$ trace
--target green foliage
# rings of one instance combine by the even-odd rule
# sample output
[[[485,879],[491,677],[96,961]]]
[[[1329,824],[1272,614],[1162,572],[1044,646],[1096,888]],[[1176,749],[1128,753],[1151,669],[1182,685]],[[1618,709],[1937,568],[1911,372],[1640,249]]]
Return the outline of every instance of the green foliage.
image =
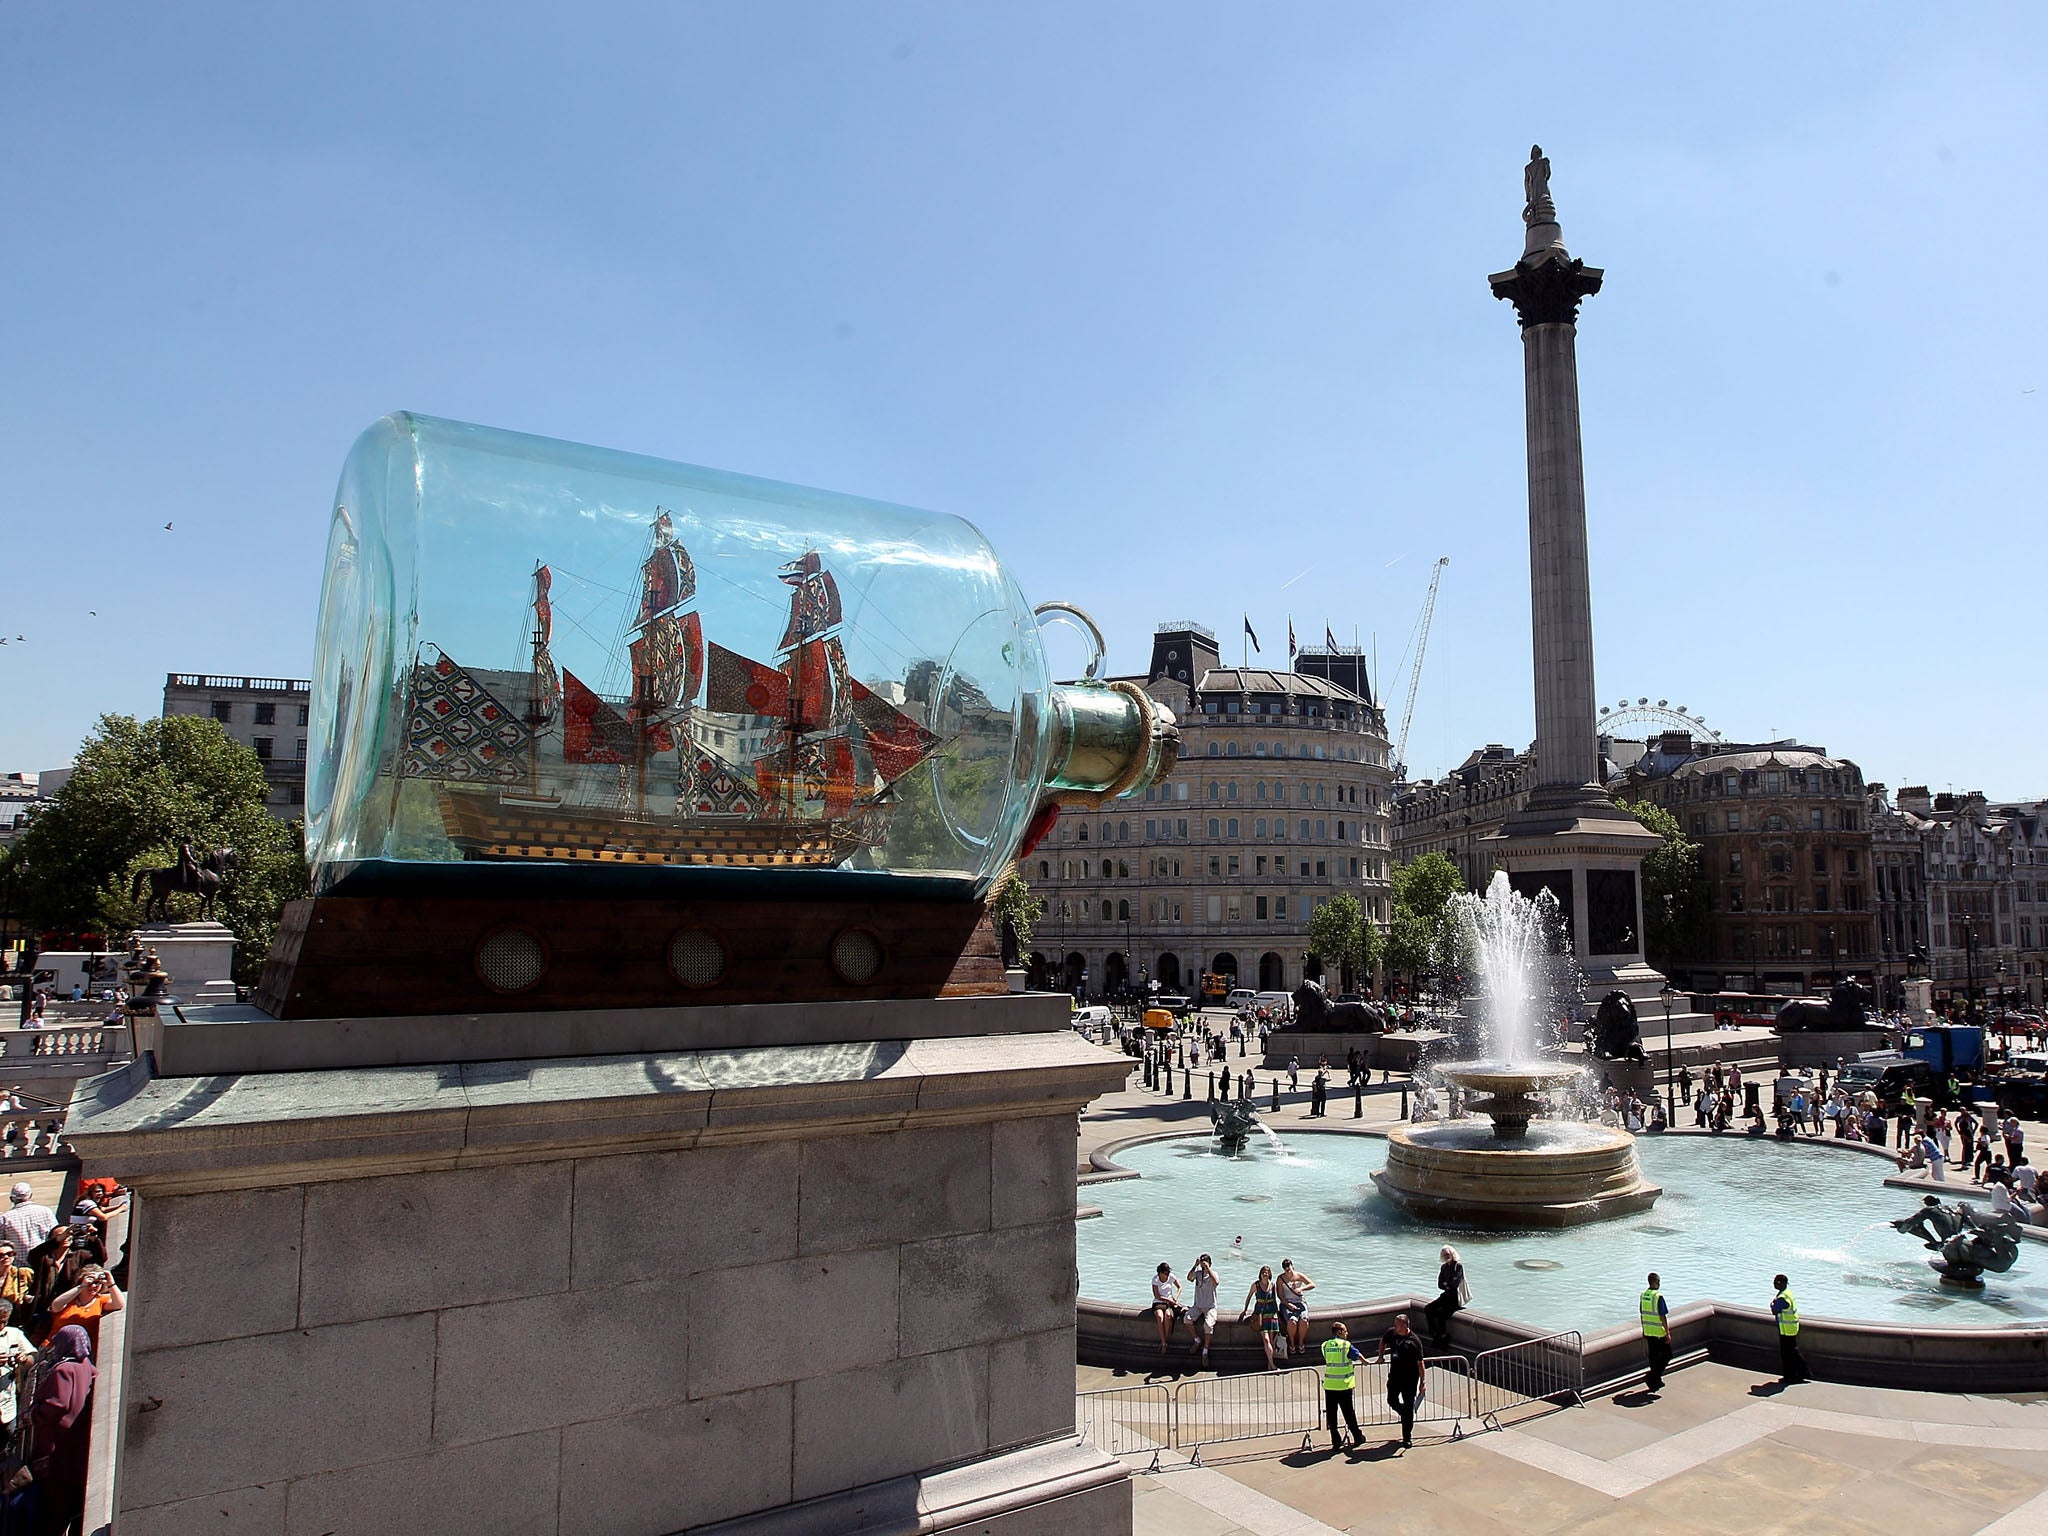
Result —
[[[237,980],[252,979],[259,972],[285,901],[308,893],[301,825],[280,823],[263,806],[268,787],[261,761],[209,718],[185,716],[143,720],[108,714],[81,748],[72,775],[15,844],[8,859],[22,909],[39,928],[121,934],[141,920],[143,901],[129,896],[137,870],[173,865],[179,838],[189,839],[197,851],[231,846],[242,862],[227,881],[214,914],[237,934]],[[195,896],[171,897],[173,919],[196,919],[200,910]]]
[[[1373,926],[1365,922],[1361,904],[1355,896],[1343,894],[1321,902],[1310,915],[1307,934],[1310,949],[1325,966],[1342,972],[1347,970],[1356,975],[1365,969],[1368,955],[1366,932]]]
[[[996,882],[990,897],[990,906],[999,927],[1006,917],[1013,926],[1020,951],[1030,949],[1036,922],[1045,909],[1045,903],[1034,896],[1026,879],[1016,866],[1012,865]]]
[[[1434,969],[1447,923],[1447,906],[1452,896],[1464,890],[1464,883],[1456,865],[1443,853],[1433,852],[1395,867],[1391,879],[1393,895],[1391,924],[1385,949],[1386,965],[1412,977]]]
[[[1654,964],[1666,965],[1675,960],[1702,957],[1708,950],[1710,907],[1702,846],[1686,838],[1678,820],[1663,808],[1647,801],[1621,803],[1644,827],[1662,837],[1663,845],[1645,859],[1643,866],[1643,894],[1646,957]]]

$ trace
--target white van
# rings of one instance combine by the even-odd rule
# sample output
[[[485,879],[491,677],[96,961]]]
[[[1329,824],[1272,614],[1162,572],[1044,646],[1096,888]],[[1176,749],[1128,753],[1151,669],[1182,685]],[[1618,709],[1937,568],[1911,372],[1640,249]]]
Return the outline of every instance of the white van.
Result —
[[[1113,1011],[1107,1007],[1099,1005],[1088,1005],[1078,1007],[1073,1010],[1070,1022],[1074,1028],[1081,1030],[1106,1027],[1115,1022]]]
[[[1225,1000],[1225,1006],[1233,1010],[1255,1006],[1258,995],[1253,989],[1238,988],[1230,991]]]
[[[1282,991],[1262,991],[1256,993],[1253,1004],[1254,1008],[1265,1008],[1273,1015],[1285,1017],[1292,1014],[1292,994]]]

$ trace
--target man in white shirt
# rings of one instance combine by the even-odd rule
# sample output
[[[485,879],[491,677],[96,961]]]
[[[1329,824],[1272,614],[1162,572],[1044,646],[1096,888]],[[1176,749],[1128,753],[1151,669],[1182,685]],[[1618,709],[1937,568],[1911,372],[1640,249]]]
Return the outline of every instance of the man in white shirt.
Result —
[[[0,1298],[0,1440],[11,1451],[21,1422],[21,1410],[28,1405],[18,1402],[17,1385],[20,1367],[32,1363],[36,1357],[35,1349],[22,1332],[11,1324],[12,1304]]]
[[[1199,1365],[1204,1368],[1208,1365],[1209,1351],[1217,1316],[1218,1279],[1209,1254],[1203,1253],[1186,1277],[1192,1288],[1192,1302],[1184,1315],[1185,1321],[1199,1348]]]
[[[58,1224],[54,1211],[34,1201],[32,1185],[24,1180],[14,1184],[10,1192],[11,1209],[0,1215],[0,1235],[14,1243],[17,1253],[25,1255],[40,1246]]]

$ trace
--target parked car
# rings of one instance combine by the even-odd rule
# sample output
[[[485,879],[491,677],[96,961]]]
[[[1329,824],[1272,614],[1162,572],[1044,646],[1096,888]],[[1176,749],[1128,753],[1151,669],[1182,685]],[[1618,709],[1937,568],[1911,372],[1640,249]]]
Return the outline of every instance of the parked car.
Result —
[[[1152,999],[1150,1007],[1157,1009],[1163,1009],[1178,1015],[1186,1013],[1191,1006],[1191,1001],[1187,996],[1179,994],[1162,993]]]
[[[1259,994],[1252,989],[1244,988],[1230,990],[1225,999],[1225,1006],[1233,1010],[1252,1007],[1256,1005]]]

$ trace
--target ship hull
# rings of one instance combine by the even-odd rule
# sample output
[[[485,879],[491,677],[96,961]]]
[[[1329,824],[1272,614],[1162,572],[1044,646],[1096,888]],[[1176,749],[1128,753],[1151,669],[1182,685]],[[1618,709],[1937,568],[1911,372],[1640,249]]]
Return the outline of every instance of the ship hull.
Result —
[[[471,857],[490,859],[529,859],[592,863],[756,868],[837,866],[867,842],[853,823],[845,821],[745,820],[673,823],[590,807],[525,805],[502,801],[497,791],[467,791],[436,786],[439,809],[447,837]]]

